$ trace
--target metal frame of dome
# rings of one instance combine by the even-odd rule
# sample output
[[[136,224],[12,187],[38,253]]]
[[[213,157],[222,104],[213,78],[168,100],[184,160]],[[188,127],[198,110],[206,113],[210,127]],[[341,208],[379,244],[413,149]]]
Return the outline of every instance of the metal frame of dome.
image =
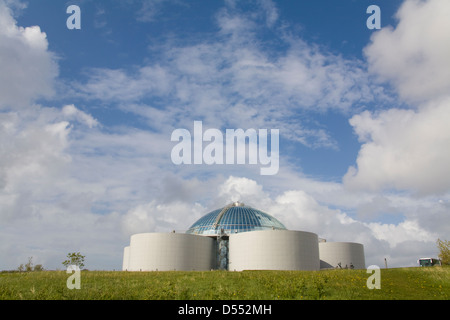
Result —
[[[243,203],[239,202],[234,202],[222,208],[211,211],[196,221],[185,233],[215,236],[225,233],[225,234],[251,231],[262,230],[277,229],[286,230],[286,227],[282,223],[272,216],[260,210],[247,206]]]

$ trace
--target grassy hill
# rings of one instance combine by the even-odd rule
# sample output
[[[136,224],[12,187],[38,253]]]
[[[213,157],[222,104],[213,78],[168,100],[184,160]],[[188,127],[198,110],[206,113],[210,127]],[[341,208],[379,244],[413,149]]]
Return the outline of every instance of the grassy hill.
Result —
[[[448,300],[450,296],[450,267],[438,267],[416,268],[381,269],[381,289],[367,289],[367,279],[371,275],[364,270],[283,271],[249,271],[237,272],[217,271],[195,272],[142,272],[82,271],[80,277],[81,288],[69,290],[66,285],[69,275],[64,271],[51,271],[12,273],[0,272],[0,300],[50,300],[76,299],[81,300],[110,300],[114,299],[139,300],[145,299],[184,300],[210,299],[229,300],[237,299],[242,300],[279,300],[302,299],[367,300],[371,299],[392,300]]]

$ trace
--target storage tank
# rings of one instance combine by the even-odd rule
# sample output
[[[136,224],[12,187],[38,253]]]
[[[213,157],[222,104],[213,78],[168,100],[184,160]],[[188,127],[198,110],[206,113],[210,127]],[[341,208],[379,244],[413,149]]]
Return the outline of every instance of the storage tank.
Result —
[[[255,270],[319,270],[320,265],[319,260],[318,237],[316,234],[310,232],[282,230],[266,230],[262,231],[258,231],[230,234],[229,241],[229,271]]]
[[[122,270],[129,270],[129,256],[130,246],[126,246],[125,248],[124,246],[123,259],[123,263]]]
[[[181,233],[140,233],[131,236],[128,256],[128,268],[125,270],[134,271],[157,271],[179,270],[183,271],[198,270],[210,270],[215,268],[215,240],[211,238]],[[127,265],[125,261],[123,265]]]
[[[359,243],[347,242],[320,242],[319,245],[320,267],[321,269],[334,268],[346,268],[365,269],[365,262],[364,249],[363,245]]]

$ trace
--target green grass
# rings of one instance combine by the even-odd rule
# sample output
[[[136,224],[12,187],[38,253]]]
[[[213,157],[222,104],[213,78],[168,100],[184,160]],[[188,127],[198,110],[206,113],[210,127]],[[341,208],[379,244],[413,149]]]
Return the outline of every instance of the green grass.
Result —
[[[81,289],[68,289],[66,283],[69,276],[65,271],[52,271],[13,273],[0,273],[0,300],[18,299],[33,300],[57,300],[70,299],[87,300],[94,299],[98,300],[125,299],[130,300],[151,299],[178,300],[201,299],[245,300],[250,299],[258,300],[321,299],[356,299],[360,300],[373,299],[395,299],[406,300],[417,299],[448,300],[450,296],[450,267],[433,267],[429,268],[415,268],[381,269],[381,289],[367,289],[366,282],[370,274],[363,270],[284,271],[252,271],[236,272],[216,271],[194,272],[133,272],[87,271],[81,272]]]

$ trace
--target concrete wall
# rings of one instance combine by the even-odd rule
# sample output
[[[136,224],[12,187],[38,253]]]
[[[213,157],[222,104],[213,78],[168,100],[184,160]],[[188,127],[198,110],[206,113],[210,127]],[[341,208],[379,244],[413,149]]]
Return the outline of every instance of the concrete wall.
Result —
[[[355,269],[365,269],[365,262],[364,249],[363,245],[359,243],[347,242],[320,242],[319,245],[320,267],[322,269],[330,268],[334,268],[340,263],[342,268],[349,267],[352,263]]]
[[[126,246],[125,248],[124,246],[123,259],[123,263],[122,270],[129,270],[129,258],[130,246]]]
[[[277,230],[264,230],[264,231],[242,232],[244,233],[231,234],[229,240],[229,271],[254,270],[319,270],[320,265],[319,260],[318,237],[315,233],[299,231]]]
[[[123,265],[129,267],[123,270],[134,271],[157,271],[180,270],[184,271],[197,270],[209,270],[215,267],[215,240],[211,238],[189,234],[175,233],[143,233],[131,235],[128,257],[128,266],[125,260]],[[126,250],[124,250],[124,260],[126,257]]]
[[[361,243],[343,242],[318,242],[318,236],[312,232],[281,230],[264,230],[231,234],[229,238],[228,252],[228,270],[232,271],[253,270],[316,270],[336,267],[340,263],[342,268],[348,267],[352,264],[355,269],[365,269],[364,247]],[[179,270],[183,271],[198,270],[209,270],[217,268],[216,240],[205,236],[180,233],[142,233],[131,236],[130,245],[124,248],[123,255],[123,270],[134,271],[158,271]]]

